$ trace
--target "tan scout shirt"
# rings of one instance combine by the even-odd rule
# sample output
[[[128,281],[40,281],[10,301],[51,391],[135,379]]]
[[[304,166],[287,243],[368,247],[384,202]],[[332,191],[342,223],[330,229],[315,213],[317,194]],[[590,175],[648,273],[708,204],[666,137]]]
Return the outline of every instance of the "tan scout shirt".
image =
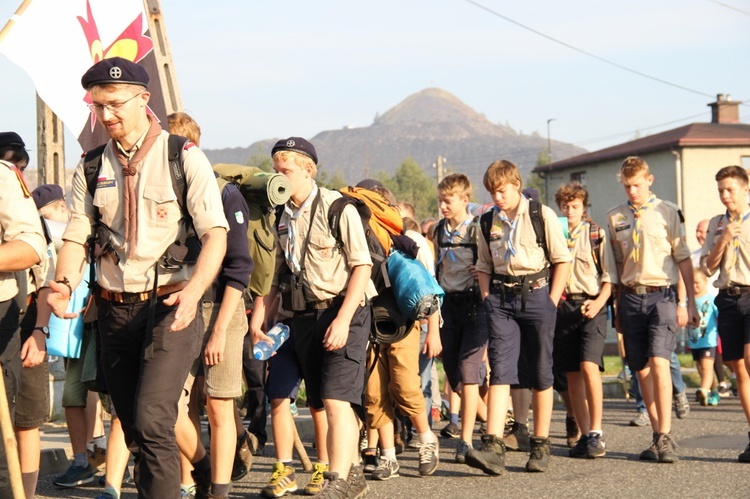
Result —
[[[439,264],[440,268],[439,273],[440,285],[446,293],[453,292],[463,292],[475,287],[475,280],[469,270],[469,266],[474,265],[474,250],[470,247],[465,246],[447,247],[436,244],[437,259],[443,258]],[[446,229],[449,233],[458,232],[453,238],[453,244],[467,244],[476,245],[478,236],[481,232],[473,216],[469,216],[465,223],[456,228],[450,227],[450,222],[446,219]],[[440,231],[439,223],[435,229],[435,241],[440,241],[443,245],[447,244],[449,237],[444,231]],[[473,231],[474,238],[470,237]]]
[[[41,261],[45,258],[46,250],[46,241],[43,234],[40,219],[33,199],[29,194],[27,198],[16,172],[16,168],[13,164],[0,160],[0,245],[13,241],[23,241],[30,245]],[[19,291],[15,272],[0,272],[0,301],[6,301],[15,297]]]
[[[352,268],[362,265],[373,266],[360,216],[353,206],[347,205],[342,212],[340,219],[340,235],[344,247],[340,247],[331,233],[328,223],[328,215],[330,204],[342,194],[320,187],[321,198],[310,230],[310,216],[312,203],[303,203],[302,212],[298,218],[292,219],[287,211],[282,214],[278,224],[279,242],[277,254],[274,284],[278,284],[278,275],[284,266],[288,266],[297,275],[291,260],[286,260],[284,251],[288,244],[290,224],[294,224],[295,240],[292,250],[297,261],[301,261],[301,253],[308,231],[312,230],[304,263],[307,280],[304,284],[305,299],[309,302],[327,300],[346,293]],[[361,304],[377,295],[374,285],[370,279]],[[294,211],[300,208],[290,200],[286,206]],[[316,190],[312,190],[310,200],[315,196]]]
[[[635,219],[626,202],[609,210],[607,217],[610,238],[616,262],[624,265],[619,281],[626,286],[661,286],[674,285],[678,282],[679,274],[678,262],[690,258],[690,251],[684,238],[684,227],[677,206],[672,203],[656,198],[653,205],[643,211],[640,223],[641,229],[639,259],[636,263],[633,258],[633,231],[635,227]]]
[[[719,273],[714,286],[720,289],[727,288],[731,286],[750,286],[750,217],[741,223],[741,233],[739,237],[739,243],[738,252],[735,258],[735,246],[731,243],[726,246],[718,267]],[[726,215],[718,215],[710,220],[701,254],[701,267],[707,275],[706,259],[723,232],[728,222]]]
[[[519,276],[537,273],[548,266],[545,257],[544,249],[538,245],[536,236],[529,213],[529,201],[522,196],[516,217],[518,221],[515,230],[513,242],[516,254],[511,256],[506,260],[505,256],[508,248],[508,239],[510,228],[507,223],[501,221],[500,212],[493,210],[493,215],[489,246],[481,232],[477,238],[478,246],[478,261],[476,267],[478,271],[488,274],[494,273],[498,274]],[[571,258],[564,235],[554,210],[542,204],[541,214],[544,222],[545,232],[551,264],[571,262]]]
[[[111,255],[100,257],[98,264],[98,283],[105,289],[116,292],[143,292],[153,289],[155,264],[175,240],[184,238],[185,229],[169,171],[168,150],[168,132],[163,130],[150,149],[136,175],[137,215],[137,245],[132,258],[128,258],[128,250],[124,242],[125,225],[123,192],[124,180],[121,166],[112,147],[117,147],[111,139],[105,149],[93,199],[88,192],[81,160],[73,177],[71,200],[71,220],[63,236],[64,240],[84,244],[95,229],[96,209],[101,213],[101,221],[112,231],[114,248],[120,257],[119,265]],[[213,227],[228,228],[217,183],[211,166],[204,153],[189,141],[182,152],[187,188],[187,210],[192,216],[195,229],[199,238]],[[194,266],[190,265],[171,273],[160,268],[158,285],[172,284],[188,280],[192,274]]]
[[[590,296],[596,296],[600,293],[602,283],[607,282],[614,284],[618,282],[613,250],[606,238],[606,231],[599,227],[600,239],[598,251],[602,274],[599,276],[594,259],[590,236],[591,227],[590,223],[582,222],[583,226],[580,232],[574,240],[571,252],[573,259],[570,276],[566,288],[566,294],[586,294]]]

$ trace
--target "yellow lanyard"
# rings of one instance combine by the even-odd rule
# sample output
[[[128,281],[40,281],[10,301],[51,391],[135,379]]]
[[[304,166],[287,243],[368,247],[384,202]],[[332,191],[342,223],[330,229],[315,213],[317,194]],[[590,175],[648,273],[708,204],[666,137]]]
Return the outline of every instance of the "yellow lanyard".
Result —
[[[731,266],[734,266],[739,262],[740,244],[739,236],[735,236],[733,239],[733,260]],[[742,225],[750,216],[750,211],[743,215],[738,215],[736,219],[732,218],[728,210],[726,216],[730,223],[736,222],[740,222]]]
[[[652,194],[649,200],[639,207],[635,207],[629,200],[627,205],[633,214],[635,221],[635,226],[632,232],[632,239],[634,248],[633,253],[633,260],[637,263],[640,258],[640,249],[641,245],[640,242],[641,238],[640,231],[641,233],[640,219],[643,212],[655,202],[655,195]]]

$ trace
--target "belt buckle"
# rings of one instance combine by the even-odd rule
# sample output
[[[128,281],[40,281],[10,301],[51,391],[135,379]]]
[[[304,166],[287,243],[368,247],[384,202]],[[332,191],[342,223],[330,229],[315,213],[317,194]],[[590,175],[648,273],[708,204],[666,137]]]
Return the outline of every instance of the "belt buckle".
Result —
[[[632,288],[634,292],[634,294],[641,295],[647,294],[648,291],[647,286],[636,286]]]
[[[739,296],[741,293],[741,288],[740,288],[736,286],[732,286],[734,287],[729,287],[727,290],[727,294],[730,296]]]

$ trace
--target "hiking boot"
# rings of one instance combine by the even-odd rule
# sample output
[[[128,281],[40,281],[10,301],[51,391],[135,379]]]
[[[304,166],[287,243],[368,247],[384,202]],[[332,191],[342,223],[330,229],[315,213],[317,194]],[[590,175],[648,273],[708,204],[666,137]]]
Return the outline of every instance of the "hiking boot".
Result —
[[[588,439],[587,458],[595,458],[602,457],[606,455],[606,447],[604,438],[602,434],[598,433],[591,433],[588,435]]]
[[[581,437],[573,448],[569,450],[569,456],[573,458],[586,458],[588,453],[588,445],[589,435],[581,435]]]
[[[527,452],[531,450],[529,430],[527,425],[514,421],[510,429],[504,437],[504,441],[505,447],[509,450]]]
[[[355,499],[353,498],[349,498],[348,491],[349,493],[349,484],[348,480],[339,477],[338,473],[327,471],[323,473],[325,482],[322,491],[314,497],[321,499]],[[359,497],[363,497],[361,493]]]
[[[53,481],[55,486],[69,488],[92,483],[96,478],[91,467],[88,463],[85,467],[72,464],[64,473],[56,477]]]
[[[426,443],[422,443],[419,448],[419,472],[421,476],[427,476],[433,474],[437,468],[439,463],[439,444],[437,438],[433,434],[433,442]]]
[[[652,441],[649,447],[640,453],[639,460],[652,461],[658,461],[657,442],[659,437],[659,433],[653,432],[652,437]]]
[[[455,462],[460,464],[464,464],[466,460],[466,456],[470,449],[469,444],[462,440],[460,440],[456,450],[455,457]]]
[[[744,452],[741,453],[738,458],[738,461],[742,463],[750,463],[750,445],[749,443]],[[748,432],[748,436],[750,437],[750,432]]]
[[[264,497],[270,497],[272,498],[284,496],[288,492],[294,492],[298,489],[294,468],[285,465],[281,462],[276,462],[273,467],[273,471],[268,484],[261,490],[260,495]]]
[[[445,438],[458,438],[460,435],[460,429],[458,425],[454,423],[449,423],[441,430],[440,435]]]
[[[195,469],[190,472],[194,480],[195,484],[195,493],[194,497],[197,499],[207,499],[211,488],[211,472],[210,468],[203,472],[199,472]]]
[[[347,480],[349,489],[348,492],[348,499],[357,499],[364,498],[369,490],[369,487],[365,478],[364,472],[362,466],[351,466]]]
[[[636,417],[630,421],[629,425],[636,427],[642,427],[650,424],[650,418],[646,410],[643,412],[638,412]]]
[[[579,440],[581,435],[577,422],[574,416],[570,415],[566,415],[565,423],[566,431],[566,440],[568,448],[573,448]]]
[[[659,463],[675,463],[679,461],[679,457],[676,452],[677,447],[670,434],[659,434],[656,446]]]
[[[709,391],[704,389],[698,389],[696,393],[696,401],[702,406],[708,406]]]
[[[548,470],[550,458],[550,441],[548,437],[531,437],[531,450],[529,459],[526,464],[526,470],[529,472],[544,472]]]
[[[321,492],[324,484],[324,479],[323,474],[329,469],[327,464],[318,462],[313,464],[313,472],[311,476],[310,480],[303,490],[304,494],[313,496]]]
[[[102,448],[94,444],[94,448],[93,452],[87,449],[87,455],[88,461],[94,473],[101,472],[105,470],[106,453],[106,448]]]
[[[249,433],[247,430],[243,430],[243,434],[238,438],[236,451],[234,459],[231,477],[231,481],[233,482],[241,480],[250,471],[252,464],[252,453]]]
[[[385,481],[399,476],[399,465],[396,459],[392,459],[382,458],[377,468],[371,474],[371,478],[374,480]]]
[[[366,448],[361,452],[361,456],[364,464],[364,472],[369,474],[373,472],[378,466],[379,462],[379,457],[380,453],[379,448]]]
[[[718,392],[716,391],[711,391],[709,395],[707,402],[708,407],[709,406],[717,406],[720,400],[720,396]]]
[[[687,417],[690,411],[690,407],[689,402],[685,393],[680,391],[679,393],[675,394],[673,398],[673,403],[675,412],[678,419],[683,419]]]
[[[364,451],[368,446],[369,445],[368,441],[367,432],[366,428],[362,427],[364,428],[360,429],[359,436],[359,448],[360,452]]]
[[[487,423],[488,422],[484,421],[480,423],[478,430],[477,430],[480,435],[484,435],[487,434]]]
[[[501,475],[505,469],[505,459],[506,447],[503,440],[494,435],[484,435],[481,437],[482,443],[481,450],[474,449],[470,449],[466,455],[465,462],[469,466],[480,469],[485,473],[491,475]]]

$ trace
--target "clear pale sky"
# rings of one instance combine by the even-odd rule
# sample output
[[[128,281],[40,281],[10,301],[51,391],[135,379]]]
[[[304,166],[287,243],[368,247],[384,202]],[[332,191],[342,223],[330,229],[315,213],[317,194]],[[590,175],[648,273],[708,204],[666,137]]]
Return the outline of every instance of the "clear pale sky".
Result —
[[[750,0],[515,1],[477,0],[479,4],[551,38],[632,70],[691,90],[683,90],[613,66],[523,28],[465,0],[287,0],[282,2],[265,0],[161,0],[184,107],[202,126],[204,148],[244,147],[259,139],[296,135],[310,137],[324,130],[371,125],[376,113],[383,113],[411,94],[431,86],[447,90],[492,121],[506,124],[526,134],[536,132],[546,138],[549,118],[551,138],[594,150],[693,122],[710,122],[710,109],[706,106],[718,93],[731,94],[733,99],[748,101],[740,109],[741,122],[750,123]],[[15,130],[35,149],[35,96],[32,82],[22,70],[0,54],[3,103],[0,118],[0,131]],[[66,136],[66,164],[73,165],[81,151],[69,132]],[[6,22],[21,0],[4,0],[0,6],[0,22]]]

